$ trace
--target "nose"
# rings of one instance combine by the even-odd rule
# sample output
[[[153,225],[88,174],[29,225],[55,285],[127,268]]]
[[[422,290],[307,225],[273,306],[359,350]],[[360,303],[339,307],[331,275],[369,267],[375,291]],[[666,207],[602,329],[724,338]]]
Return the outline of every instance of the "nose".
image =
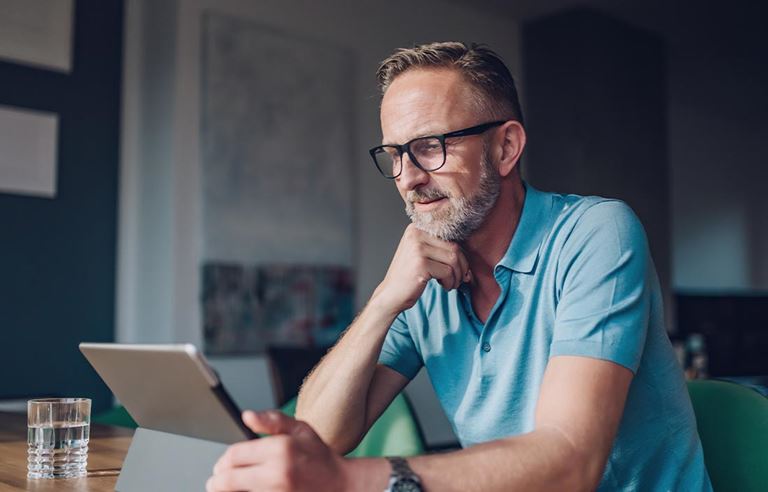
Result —
[[[402,157],[402,168],[401,173],[397,179],[399,187],[407,191],[412,190],[427,183],[429,180],[429,173],[420,168],[413,163],[408,153],[404,153]]]

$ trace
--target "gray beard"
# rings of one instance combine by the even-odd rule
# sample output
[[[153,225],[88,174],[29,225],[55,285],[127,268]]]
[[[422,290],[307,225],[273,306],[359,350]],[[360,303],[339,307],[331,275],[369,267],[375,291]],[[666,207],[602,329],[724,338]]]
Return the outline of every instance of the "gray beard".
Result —
[[[490,211],[496,203],[500,190],[501,180],[496,170],[491,163],[490,153],[484,150],[481,162],[481,171],[479,187],[474,195],[467,197],[453,197],[438,189],[412,190],[406,194],[406,212],[412,223],[420,230],[446,241],[455,242],[464,242],[481,226]],[[432,212],[416,212],[414,205],[415,201],[433,200],[446,197],[450,203],[442,209]]]

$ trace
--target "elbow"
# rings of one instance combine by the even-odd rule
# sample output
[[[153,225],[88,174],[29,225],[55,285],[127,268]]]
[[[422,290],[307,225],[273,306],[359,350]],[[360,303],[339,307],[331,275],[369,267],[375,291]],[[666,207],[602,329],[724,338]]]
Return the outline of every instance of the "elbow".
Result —
[[[296,411],[295,419],[300,420],[309,425],[326,445],[335,453],[343,456],[355,449],[361,440],[355,433],[350,432],[348,428],[340,429],[334,427],[333,423],[325,422],[320,418],[311,414],[310,412],[300,412]]]
[[[322,411],[302,397],[300,392],[297,403],[295,418],[308,424],[328,447],[335,453],[343,456],[354,450],[359,444],[364,436],[364,422],[356,422],[352,419],[340,419],[335,416],[328,415],[327,411]]]
[[[553,483],[553,490],[564,490],[584,492],[593,491],[599,487],[603,477],[609,451],[604,453],[600,446],[592,447],[579,445],[565,433],[558,429],[551,429],[554,431],[552,435],[557,443],[559,466],[554,467],[560,472],[553,475],[557,477]]]
[[[588,450],[573,450],[566,461],[565,486],[562,490],[567,490],[588,492],[595,491],[599,486],[603,476],[606,464],[606,460],[595,453]]]
[[[340,440],[335,442],[327,443],[333,452],[341,456],[344,456],[351,452],[356,448],[359,443],[357,442],[345,442]]]
[[[359,444],[360,440],[351,439],[349,435],[345,435],[325,436],[318,431],[318,435],[329,448],[337,455],[344,456],[354,450]]]

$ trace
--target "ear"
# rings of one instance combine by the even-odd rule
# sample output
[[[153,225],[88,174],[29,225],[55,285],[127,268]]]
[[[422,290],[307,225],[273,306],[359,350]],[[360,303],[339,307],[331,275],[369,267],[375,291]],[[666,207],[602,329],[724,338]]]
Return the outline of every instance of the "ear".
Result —
[[[510,120],[500,127],[499,132],[502,140],[499,148],[499,154],[498,163],[499,173],[502,177],[506,177],[515,169],[526,144],[526,135],[524,127],[518,121]]]

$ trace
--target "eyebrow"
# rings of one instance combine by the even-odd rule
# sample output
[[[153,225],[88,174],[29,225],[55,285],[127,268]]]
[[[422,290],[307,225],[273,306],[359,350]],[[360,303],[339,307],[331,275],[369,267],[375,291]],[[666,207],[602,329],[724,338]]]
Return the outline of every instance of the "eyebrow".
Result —
[[[382,141],[382,145],[403,145],[403,144],[414,140],[417,139],[431,136],[444,134],[450,130],[433,130],[431,131],[423,131],[416,136],[408,139],[402,144],[394,143],[389,143]]]

